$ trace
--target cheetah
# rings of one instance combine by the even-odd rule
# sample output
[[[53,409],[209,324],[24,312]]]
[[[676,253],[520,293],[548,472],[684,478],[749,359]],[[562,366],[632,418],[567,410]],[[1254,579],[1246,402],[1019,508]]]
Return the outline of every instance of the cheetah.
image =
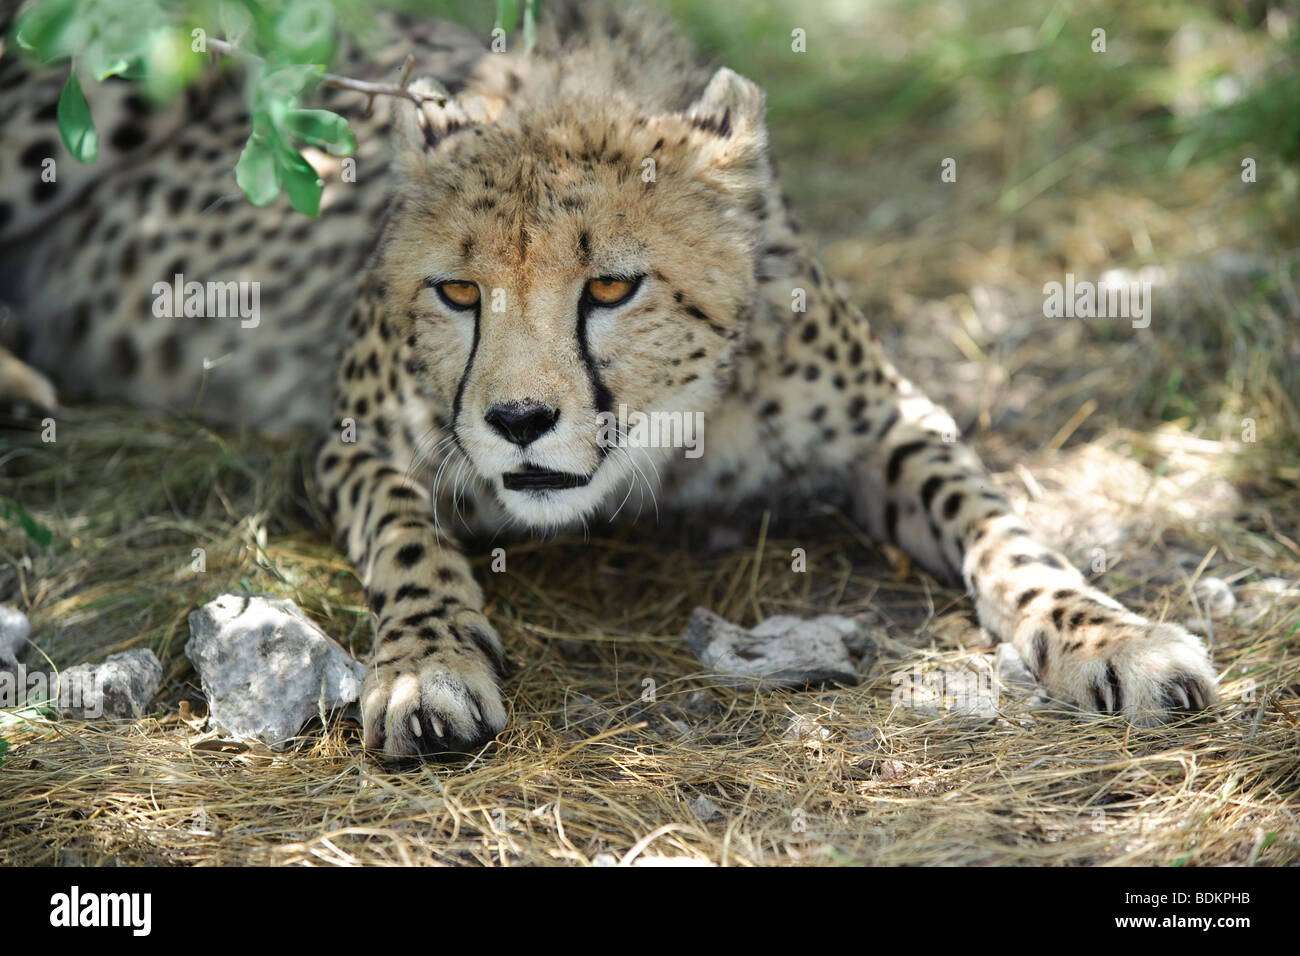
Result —
[[[5,58],[6,143],[0,180],[6,322],[0,329],[0,390],[50,406],[55,399],[39,368],[65,396],[162,406],[273,431],[307,427],[317,434],[316,484],[341,546],[362,579],[375,633],[361,704],[365,746],[393,758],[475,750],[506,728],[507,656],[462,549],[504,529],[543,534],[616,515],[638,482],[665,508],[703,513],[798,492],[850,496],[860,525],[948,585],[966,589],[982,627],[1015,647],[1054,698],[1145,726],[1216,702],[1216,676],[1204,645],[1180,625],[1142,618],[1094,586],[1059,553],[1041,544],[992,483],[950,416],[897,370],[865,316],[841,294],[812,255],[773,173],[760,88],[728,68],[710,68],[659,11],[590,0],[546,0],[536,49],[492,52],[465,27],[388,16],[394,42],[379,54],[349,54],[346,67],[356,77],[391,79],[411,53],[424,88],[448,91],[444,104],[393,99],[362,116],[363,96],[323,90],[324,105],[348,114],[357,133],[356,182],[347,182],[321,158],[322,220],[313,223],[281,204],[254,209],[237,194],[231,174],[249,119],[226,74],[213,74],[168,111],[151,110],[126,87],[102,86],[93,104],[107,131],[101,161],[46,185],[33,175],[43,157],[58,155],[52,121],[59,84]],[[178,277],[260,283],[258,323],[211,316],[157,317],[154,285]],[[703,454],[610,441],[599,428],[622,410],[704,416]]]

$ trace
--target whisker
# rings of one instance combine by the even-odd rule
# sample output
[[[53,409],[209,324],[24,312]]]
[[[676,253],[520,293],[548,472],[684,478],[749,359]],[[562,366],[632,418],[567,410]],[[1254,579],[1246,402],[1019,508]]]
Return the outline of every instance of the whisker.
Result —
[[[471,465],[467,455],[461,454],[461,459],[453,479],[453,491],[452,498],[454,511],[466,531],[472,534],[472,530],[465,520],[461,506],[463,487],[461,477],[467,465]],[[470,469],[472,478],[473,469],[472,464]]]
[[[449,433],[441,438],[430,447],[424,447],[432,438],[437,433],[436,429],[431,429],[417,444],[417,451],[412,455],[411,463],[408,467],[406,477],[410,479],[417,470],[422,470],[427,464],[432,462],[433,458],[443,446],[454,441],[454,435]]]
[[[609,519],[609,523],[613,523],[630,496],[632,491],[637,485],[635,475],[630,472],[628,473],[629,481],[628,490],[620,504]],[[622,451],[626,456],[626,450],[616,448],[613,450]]]
[[[441,525],[439,513],[439,490],[442,476],[448,465],[461,450],[456,446],[451,454],[446,455],[439,465],[432,484],[431,500],[432,500],[435,533],[441,540]]]
[[[632,465],[640,476],[651,496],[655,511],[655,518],[657,525],[660,520],[659,509],[656,495],[653,487],[643,471],[629,452],[628,457]],[[658,478],[658,472],[645,449],[640,449],[647,457],[648,462]]]

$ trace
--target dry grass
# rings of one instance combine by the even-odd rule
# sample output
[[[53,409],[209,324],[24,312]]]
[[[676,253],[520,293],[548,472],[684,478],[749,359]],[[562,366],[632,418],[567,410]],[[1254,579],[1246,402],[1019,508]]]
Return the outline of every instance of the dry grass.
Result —
[[[54,446],[13,431],[0,436],[0,492],[52,533],[48,545],[26,539],[15,522],[0,523],[0,598],[28,611],[39,648],[61,667],[138,645],[154,648],[166,669],[151,717],[115,726],[0,713],[9,750],[0,766],[0,864],[588,863],[604,852],[625,863],[670,856],[717,863],[1296,865],[1300,857],[1300,391],[1296,254],[1202,167],[1155,185],[1116,167],[1102,143],[1072,154],[1085,175],[1048,182],[1023,169],[1012,180],[1045,186],[1002,228],[987,207],[1002,200],[1000,156],[1020,154],[1015,111],[953,129],[925,116],[906,127],[913,146],[960,153],[969,188],[950,201],[929,185],[897,186],[911,146],[836,157],[833,175],[812,155],[786,157],[800,190],[836,197],[813,211],[838,239],[822,251],[914,375],[958,410],[1002,485],[1044,535],[1084,567],[1103,548],[1105,588],[1153,617],[1202,622],[1221,674],[1224,703],[1208,716],[1154,730],[1135,730],[1114,719],[1043,710],[1008,692],[996,720],[927,715],[893,703],[894,678],[921,668],[978,667],[991,654],[962,596],[897,567],[828,503],[792,503],[779,513],[715,516],[740,542],[725,547],[704,528],[642,514],[637,523],[550,542],[508,542],[509,572],[495,575],[477,558],[491,615],[520,670],[507,686],[512,726],[474,759],[393,771],[361,753],[355,721],[346,713],[305,731],[295,750],[282,754],[221,741],[203,728],[197,679],[182,652],[190,609],[232,587],[288,595],[356,656],[367,652],[370,631],[356,577],[326,537],[301,477],[302,449],[248,436],[219,436],[180,417],[145,417],[113,407],[65,409]],[[679,637],[695,604],[748,624],[775,613],[860,613],[888,635],[887,652],[864,668],[860,686],[811,692],[724,690],[703,676]],[[1042,318],[1041,282],[1152,256],[1177,275],[1158,296],[1152,329]],[[1205,620],[1194,582],[1210,574],[1229,581],[1240,602],[1233,616]],[[1235,275],[1210,258],[1219,247],[1256,254],[1259,272]],[[907,220],[860,228],[883,198],[894,198]],[[807,549],[809,573],[790,573],[791,548]],[[193,547],[207,551],[207,573],[190,573]],[[1242,443],[1242,419],[1254,419],[1259,441]],[[700,796],[717,811],[701,820]]]
[[[1043,496],[1031,502],[1018,475],[999,476],[1045,532],[1082,560],[1101,541],[1113,555],[1109,586],[1154,614],[1186,619],[1197,615],[1191,583],[1203,558],[1238,591],[1240,619],[1212,621],[1226,704],[1210,717],[1152,731],[1136,731],[1113,719],[1037,710],[1008,693],[998,720],[927,717],[892,703],[893,678],[919,666],[959,668],[989,653],[961,598],[914,574],[902,579],[831,510],[785,515],[764,539],[760,516],[740,516],[733,524],[750,544],[711,553],[701,531],[637,525],[590,539],[509,544],[509,574],[486,574],[490,611],[522,669],[507,688],[514,722],[498,742],[472,760],[392,772],[361,753],[355,722],[344,717],[308,731],[287,755],[222,743],[179,705],[204,709],[182,649],[188,609],[238,583],[292,596],[357,654],[368,641],[357,582],[328,542],[294,528],[295,487],[259,443],[225,446],[180,420],[124,425],[121,412],[75,410],[61,420],[60,452],[34,449],[15,493],[29,502],[51,486],[61,490],[38,515],[55,534],[48,549],[28,548],[34,567],[14,572],[44,650],[62,665],[132,646],[153,646],[167,663],[165,686],[150,720],[114,725],[36,719],[3,730],[12,747],[0,770],[0,861],[7,863],[584,863],[603,852],[624,860],[668,856],[742,865],[800,862],[910,864],[1289,863],[1300,861],[1300,643],[1296,637],[1300,593],[1260,585],[1268,577],[1300,578],[1300,560],[1288,535],[1234,524],[1232,486],[1197,463],[1195,443],[1164,455],[1182,462],[1156,478],[1124,454],[1125,436],[1035,458],[1030,469]],[[678,636],[696,603],[749,623],[777,612],[867,614],[892,640],[859,687],[811,692],[745,692],[718,688],[699,672]],[[130,461],[139,514],[100,525],[96,496],[127,487],[114,473]],[[787,555],[796,545],[809,548],[809,574],[791,574]],[[190,548],[208,550],[207,574],[189,574]],[[719,812],[703,821],[691,807],[702,794]],[[790,730],[800,717],[821,731],[801,739]],[[654,703],[641,700],[647,677],[657,685]]]

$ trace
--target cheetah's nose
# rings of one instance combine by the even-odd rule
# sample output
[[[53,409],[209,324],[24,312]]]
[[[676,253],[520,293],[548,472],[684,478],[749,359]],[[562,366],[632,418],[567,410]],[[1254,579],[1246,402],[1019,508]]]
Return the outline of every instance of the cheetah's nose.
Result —
[[[521,447],[528,445],[553,428],[560,415],[559,409],[527,400],[523,402],[498,403],[491,406],[485,414],[485,420],[496,432],[509,441]]]

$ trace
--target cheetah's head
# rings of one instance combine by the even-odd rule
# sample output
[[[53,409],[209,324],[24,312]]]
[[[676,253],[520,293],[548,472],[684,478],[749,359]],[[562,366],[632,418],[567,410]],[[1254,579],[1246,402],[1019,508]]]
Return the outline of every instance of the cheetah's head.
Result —
[[[704,413],[703,426],[732,381],[732,367],[746,336],[756,294],[755,248],[771,182],[759,89],[730,70],[721,69],[688,110],[651,115],[616,97],[568,96],[507,107],[476,97],[452,98],[445,106],[400,104],[394,126],[401,186],[380,246],[380,265],[388,297],[387,317],[412,344],[424,388],[441,408],[454,448],[512,516],[532,529],[555,528],[621,502],[635,480],[653,481],[662,463],[684,454],[681,448],[616,447],[609,425],[636,412]]]

